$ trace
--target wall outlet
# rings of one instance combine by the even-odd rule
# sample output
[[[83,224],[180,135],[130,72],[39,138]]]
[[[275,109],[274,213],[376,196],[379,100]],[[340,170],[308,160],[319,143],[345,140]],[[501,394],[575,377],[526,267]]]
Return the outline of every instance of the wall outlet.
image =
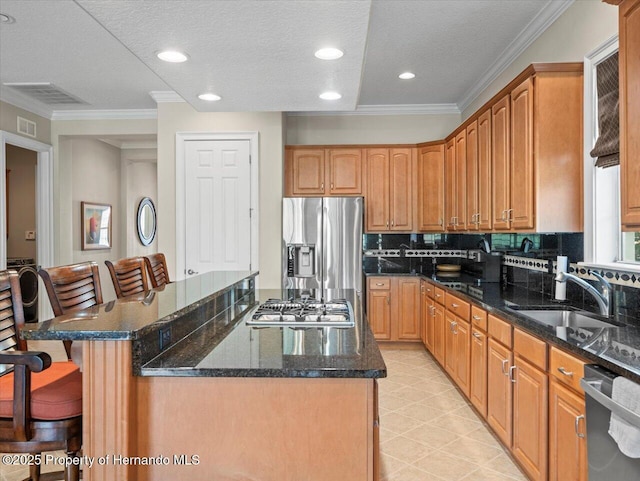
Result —
[[[36,238],[36,231],[32,230],[28,230],[30,231],[25,231],[25,240],[35,240]]]
[[[160,351],[162,351],[168,347],[171,343],[171,330],[170,326],[165,328],[161,328],[159,331],[159,347]]]

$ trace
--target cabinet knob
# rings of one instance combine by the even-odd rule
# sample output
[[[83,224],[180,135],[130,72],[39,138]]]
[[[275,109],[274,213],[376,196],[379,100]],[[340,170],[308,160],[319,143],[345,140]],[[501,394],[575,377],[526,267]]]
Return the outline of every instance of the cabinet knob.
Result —
[[[480,333],[474,331],[472,334],[475,338],[480,339],[482,337]]]
[[[324,182],[322,182],[321,185],[321,190],[324,190]]]
[[[396,224],[394,224],[394,220],[391,220],[391,225],[392,227]]]
[[[515,364],[514,366],[509,367],[509,378],[512,383],[515,383],[516,381],[514,373],[516,368]]]
[[[567,371],[563,368],[565,367],[558,367],[558,371],[565,376],[569,377],[573,377],[573,372]]]
[[[509,374],[507,370],[507,365],[509,361],[508,359],[504,359],[506,360],[502,360],[502,373],[506,376],[510,375]]]
[[[452,303],[451,306],[453,309],[457,309],[459,306],[458,304],[454,303]]]
[[[390,304],[390,296],[387,296],[387,304]]]
[[[334,188],[334,183],[332,182],[330,186],[331,190],[335,189]]]
[[[384,286],[384,283],[376,283],[376,286]]]
[[[476,315],[473,315],[472,318],[477,321],[481,320],[481,317]]]

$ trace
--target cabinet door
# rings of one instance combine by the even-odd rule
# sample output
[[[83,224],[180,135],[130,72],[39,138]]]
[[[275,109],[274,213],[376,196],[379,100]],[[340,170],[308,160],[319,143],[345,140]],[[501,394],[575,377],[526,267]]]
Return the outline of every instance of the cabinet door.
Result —
[[[511,228],[517,230],[530,229],[534,228],[534,187],[533,142],[533,79],[529,77],[511,92],[511,129],[510,208],[509,217],[511,221]]]
[[[455,138],[446,143],[445,158],[445,225],[446,229],[451,231],[455,230],[455,224],[456,208],[455,204],[456,198],[456,177]]]
[[[457,357],[455,336],[456,320],[454,316],[445,311],[445,329],[444,336],[445,342],[444,357],[445,361],[444,366],[447,373],[455,380],[457,365]]]
[[[366,171],[367,179],[366,186],[367,190],[366,201],[366,227],[368,232],[380,232],[389,230],[389,153],[388,149],[367,149],[367,167]]]
[[[390,149],[390,202],[389,206],[390,226],[390,230],[395,231],[413,231],[413,196],[412,149],[408,148],[406,149]]]
[[[418,230],[429,232],[440,232],[444,231],[444,194],[445,190],[444,185],[445,178],[444,165],[444,143],[432,146],[425,147],[420,150],[418,162]]]
[[[469,323],[465,322],[458,318],[455,331],[456,355],[456,373],[455,378],[460,389],[468,399],[470,391],[470,327]]]
[[[445,322],[444,309],[442,305],[435,303],[434,308],[434,314],[433,318],[434,324],[434,339],[433,344],[434,348],[433,352],[434,356],[441,366],[444,366],[445,358]]]
[[[510,137],[509,133],[510,127],[509,121],[510,117],[510,98],[508,94],[492,106],[491,130],[492,186],[492,216],[493,230],[508,230],[510,226],[507,220],[510,206]]]
[[[390,321],[391,317],[390,294],[389,290],[370,290],[368,292],[368,305],[367,314],[370,326],[375,338],[381,340],[391,340],[391,326]]]
[[[509,369],[512,364],[512,352],[491,338],[488,339],[487,383],[487,421],[497,435],[505,446],[511,446],[512,434],[512,384],[509,378]]]
[[[343,149],[335,150],[333,149],[328,151],[329,172],[329,194],[334,195],[345,195],[362,194],[362,150],[358,149]]]
[[[463,130],[456,136],[455,141],[456,148],[455,157],[456,173],[455,196],[455,231],[466,231],[467,209],[467,171],[466,167],[467,161],[467,145],[466,130]]]
[[[476,328],[472,329],[471,346],[470,387],[470,392],[469,396],[470,400],[476,409],[486,418],[487,414],[487,339],[485,334]]]
[[[325,150],[310,150],[302,149],[292,151],[292,191],[293,195],[324,195],[325,191],[324,185],[325,179]]]
[[[491,109],[487,109],[478,119],[477,144],[477,212],[476,221],[480,230],[485,232],[492,229],[492,166],[491,133]]]
[[[513,388],[513,443],[512,450],[513,454],[527,473],[532,481],[543,481],[547,480],[548,440],[547,436],[548,432],[548,375],[517,356],[516,355],[514,372],[511,378],[515,380]]]
[[[434,348],[435,326],[435,302],[427,296],[426,307],[425,312],[426,310],[426,321],[425,344],[426,348],[434,355]]]
[[[421,300],[420,298],[421,308],[420,316],[421,330],[421,339],[425,348],[427,345],[427,340],[426,338],[427,334],[428,312],[428,298],[426,290],[427,281],[421,279],[420,284],[420,292]]]
[[[478,173],[478,122],[477,120],[468,125],[466,131],[466,226],[468,230],[478,230],[479,224],[479,219],[478,194],[479,190]]]
[[[549,481],[587,481],[588,477],[587,446],[585,423],[585,406],[584,399],[552,379],[549,390]]]
[[[392,287],[392,299],[397,300],[398,306],[395,315],[398,323],[397,340],[420,340],[421,336],[420,325],[420,278],[399,277],[394,279],[396,285]]]
[[[638,187],[640,183],[640,107],[640,90],[637,85],[640,77],[640,58],[638,54],[640,50],[640,2],[636,0],[625,0],[620,4],[619,19],[619,35],[620,43],[619,58],[620,80],[620,155],[621,205],[621,218],[623,230],[637,231],[640,224],[640,191]]]

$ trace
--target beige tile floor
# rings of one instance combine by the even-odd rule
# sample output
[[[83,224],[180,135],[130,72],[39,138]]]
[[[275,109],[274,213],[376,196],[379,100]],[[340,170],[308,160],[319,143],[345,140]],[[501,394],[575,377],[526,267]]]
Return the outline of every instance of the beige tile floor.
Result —
[[[526,481],[526,479],[466,400],[456,389],[431,356],[421,349],[407,350],[387,349],[383,347],[382,353],[388,368],[388,377],[379,381],[379,403],[381,423],[380,439],[381,445],[381,481]]]
[[[423,350],[382,350],[388,370],[388,377],[379,381],[379,400],[381,420],[381,481],[527,481],[493,436],[430,355]],[[0,464],[0,481],[19,481],[28,476],[28,469],[22,466],[8,466]],[[32,342],[29,349],[46,350],[56,360],[64,360],[65,354],[61,344],[41,343]],[[43,472],[58,470],[50,466],[44,468]]]

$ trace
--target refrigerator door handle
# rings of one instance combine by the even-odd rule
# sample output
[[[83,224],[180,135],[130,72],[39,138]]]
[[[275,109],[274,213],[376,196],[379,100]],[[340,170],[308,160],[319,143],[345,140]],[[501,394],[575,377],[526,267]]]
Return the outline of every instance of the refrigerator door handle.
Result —
[[[634,426],[640,428],[640,416],[632,411],[614,401],[609,397],[602,393],[599,388],[601,387],[602,381],[595,379],[581,378],[580,384],[586,394],[605,407],[610,411]]]

